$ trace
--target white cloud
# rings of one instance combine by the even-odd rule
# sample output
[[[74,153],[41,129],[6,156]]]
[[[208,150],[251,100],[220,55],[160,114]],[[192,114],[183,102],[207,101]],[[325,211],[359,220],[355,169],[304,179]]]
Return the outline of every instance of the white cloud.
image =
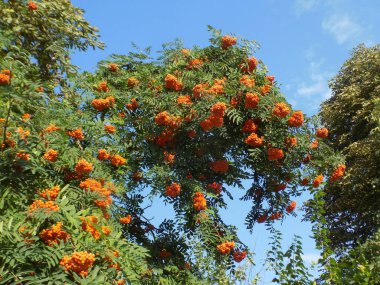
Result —
[[[325,61],[323,57],[318,54],[314,48],[310,48],[305,51],[305,57],[307,60],[309,65],[308,68],[308,72],[305,72],[302,77],[295,80],[295,92],[291,95],[291,99],[295,102],[291,104],[296,108],[300,108],[310,113],[315,113],[319,108],[320,103],[331,97],[331,92],[328,86],[328,81],[333,75],[330,71],[326,70]]]
[[[309,263],[316,263],[320,257],[320,254],[314,253],[307,253],[302,256],[303,260]]]
[[[309,96],[322,93],[326,91],[326,86],[325,82],[319,81],[315,82],[310,85],[306,85],[302,84],[297,90],[297,94],[304,96]]]
[[[319,0],[296,0],[295,4],[296,6],[296,11],[299,12],[310,11],[321,1]]]
[[[350,17],[347,15],[338,14],[334,14],[326,18],[322,22],[322,28],[332,34],[338,44],[342,44],[356,41],[362,34],[362,30],[361,26],[357,23]]]
[[[307,98],[312,98],[321,100],[329,98],[330,91],[328,85],[328,81],[331,76],[329,72],[324,71],[320,71],[320,68],[323,63],[323,59],[321,59],[317,62],[312,60],[315,56],[314,52],[308,50],[306,56],[310,61],[309,64],[309,78],[308,83],[303,83],[299,84],[296,92],[298,96],[301,96]]]

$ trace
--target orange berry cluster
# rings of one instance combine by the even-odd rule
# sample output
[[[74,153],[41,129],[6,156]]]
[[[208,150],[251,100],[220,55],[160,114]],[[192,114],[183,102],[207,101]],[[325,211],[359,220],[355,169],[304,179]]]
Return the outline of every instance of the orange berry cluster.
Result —
[[[59,127],[58,127],[54,124],[50,124],[49,126],[42,130],[44,131],[41,132],[46,133],[51,133],[60,129]]]
[[[109,71],[113,72],[117,72],[119,68],[119,67],[118,65],[114,63],[110,63],[108,66]]]
[[[128,78],[127,83],[128,86],[132,88],[138,85],[139,84],[139,80],[133,77],[129,77],[131,78]]]
[[[190,60],[187,66],[187,69],[197,69],[203,66],[204,62],[200,59],[193,59],[195,60]]]
[[[84,175],[88,174],[93,171],[93,165],[89,162],[84,159],[80,159],[75,166],[74,171],[79,175]]]
[[[254,57],[253,57],[246,59],[246,63],[243,63],[239,66],[242,71],[242,72],[249,73],[253,72],[256,68],[258,64],[258,60]]]
[[[198,99],[202,97],[203,95],[207,93],[206,87],[207,89],[208,85],[207,83],[200,83],[202,84],[198,84],[194,86],[192,90],[193,90],[193,94],[194,98]]]
[[[58,155],[58,151],[57,151],[53,149],[48,149],[50,150],[47,150],[43,156],[44,159],[51,162],[55,162],[57,159]]]
[[[257,107],[258,104],[260,100],[258,94],[256,93],[251,93],[247,92],[245,96],[245,108],[249,109]]]
[[[38,7],[36,3],[32,1],[29,1],[27,7],[28,5],[28,9],[32,11],[34,11],[38,9]]]
[[[123,157],[119,155],[112,155],[107,152],[107,150],[103,149],[99,149],[101,150],[98,150],[97,158],[102,161],[104,160],[108,160],[109,158],[111,166],[119,167],[125,165],[125,164],[127,160]]]
[[[133,218],[131,215],[127,215],[127,216],[119,218],[119,222],[122,224],[127,224],[131,223],[131,222]]]
[[[112,134],[116,132],[116,130],[115,126],[114,126],[110,124],[106,124],[105,126],[104,124],[104,129],[107,133]]]
[[[136,98],[132,98],[130,101],[130,103],[126,104],[126,108],[130,110],[135,111],[139,106]]]
[[[276,213],[272,213],[269,218],[269,219],[273,221],[273,220],[277,220],[282,218],[283,214],[280,212],[274,212]]]
[[[231,46],[235,45],[237,41],[237,38],[235,37],[233,37],[226,35],[221,38],[221,45],[222,49],[226,49]]]
[[[241,84],[247,86],[245,87],[251,88],[255,86],[255,80],[253,78],[249,78],[251,77],[244,75],[246,76],[244,76],[239,80]]]
[[[289,213],[293,212],[295,209],[297,204],[296,201],[292,201],[286,208],[286,211]]]
[[[207,187],[213,190],[215,193],[220,194],[221,192],[222,184],[216,183],[218,182],[213,182],[212,184],[208,184]]]
[[[25,130],[21,127],[18,127],[15,132],[18,133],[21,139],[27,141],[28,136],[30,135],[30,131],[29,130]]]
[[[70,238],[70,236],[66,231],[62,230],[62,222],[55,223],[57,224],[51,226],[51,228],[42,230],[39,235],[42,240],[48,245],[51,246],[55,244],[58,244],[61,240],[65,242]]]
[[[241,129],[243,133],[251,133],[256,132],[258,128],[257,126],[252,119],[249,119],[245,121]]]
[[[314,179],[313,183],[313,187],[315,188],[319,187],[319,185],[323,182],[324,178],[324,177],[323,175],[319,175]]]
[[[343,177],[346,169],[346,166],[341,164],[342,165],[338,165],[336,169],[334,171],[330,177],[329,181],[334,181],[338,180]]]
[[[316,132],[316,136],[320,138],[325,139],[328,137],[328,129],[326,128],[318,128]]]
[[[16,156],[18,158],[22,160],[26,161],[30,160],[30,154],[29,154],[24,151],[21,151],[17,153]]]
[[[112,194],[114,186],[113,183],[108,183],[105,188],[103,183],[91,178],[88,178],[87,180],[81,181],[79,187],[83,189],[98,193],[100,197],[100,198],[94,201],[96,205],[104,210],[106,208],[110,205],[112,204],[112,198],[109,196]]]
[[[254,147],[260,147],[263,143],[264,140],[263,137],[260,137],[255,133],[254,132],[250,134],[244,141],[247,145]]]
[[[109,158],[110,156],[106,150],[105,149],[102,149],[98,150],[98,153],[97,158],[100,160],[105,160]]]
[[[181,186],[177,183],[173,183],[170,185],[166,186],[166,195],[173,198],[178,196],[179,195],[181,190]]]
[[[115,104],[115,98],[112,96],[111,96],[104,98],[94,99],[91,103],[92,106],[98,111],[103,111],[109,108]]]
[[[293,147],[297,145],[297,138],[295,137],[288,137],[285,141],[285,143],[287,147],[288,148]]]
[[[206,208],[206,204],[207,202],[205,198],[203,193],[199,192],[196,192],[193,198],[193,205],[195,210],[199,212],[199,211],[207,209]]]
[[[273,117],[274,116],[277,116],[283,118],[285,118],[290,112],[290,110],[287,104],[282,102],[280,103],[276,103],[275,107],[272,112]]]
[[[165,147],[167,144],[172,142],[173,141],[174,133],[172,129],[165,129],[161,134],[157,136],[154,140],[156,144],[162,147]]]
[[[168,151],[164,151],[164,160],[168,165],[169,163],[169,165],[174,163],[175,158],[175,154],[167,152]]]
[[[68,131],[67,133],[70,137],[80,140],[84,140],[84,135],[82,129],[79,128],[71,131]]]
[[[156,115],[155,120],[156,124],[159,125],[169,126],[171,121],[171,117],[169,113],[167,111],[163,111]]]
[[[11,72],[8,70],[1,70],[0,73],[0,86],[5,86],[10,84],[11,78]]]
[[[99,92],[105,92],[105,93],[109,91],[109,89],[107,85],[107,82],[103,81],[101,82],[99,82],[97,87],[95,89]]]
[[[48,200],[54,201],[57,197],[59,193],[60,189],[60,187],[59,186],[55,186],[49,189],[46,189],[38,193],[39,196],[44,198]]]
[[[165,77],[165,87],[170,90],[178,91],[182,90],[183,86],[183,85],[178,79],[178,78],[173,75],[169,74]]]
[[[272,87],[271,85],[267,84],[259,88],[260,89],[260,93],[264,96],[268,94],[270,91]]]
[[[82,221],[82,225],[81,226],[83,230],[91,234],[96,240],[100,238],[101,236],[100,232],[95,228],[95,226],[98,222],[98,218],[94,216],[87,216],[85,217],[81,217],[80,220]]]
[[[232,241],[226,241],[222,243],[217,246],[217,250],[222,254],[229,254],[233,249],[235,245],[236,244]]]
[[[55,212],[59,211],[59,206],[54,203],[54,201],[47,201],[45,202],[41,200],[35,200],[29,207],[29,212],[31,215],[34,211],[39,210],[41,210],[47,213],[52,211]]]
[[[222,102],[216,102],[211,108],[211,115],[201,122],[200,125],[204,131],[207,131],[214,127],[219,127],[223,125],[223,118],[225,114],[226,108],[226,104]]]
[[[111,158],[110,162],[112,166],[118,167],[122,166],[126,163],[126,159],[123,157],[119,155],[113,155]]]
[[[294,127],[299,127],[303,124],[304,120],[304,117],[302,111],[296,111],[288,118],[288,122],[289,126]]]
[[[210,163],[210,169],[214,171],[214,172],[221,173],[226,173],[228,171],[229,165],[227,160],[217,160]]]
[[[192,104],[191,97],[188,95],[183,95],[185,96],[181,96],[177,97],[177,103],[179,106],[190,105]]]
[[[269,149],[268,147],[268,160],[270,160],[270,161],[282,159],[284,156],[283,150],[278,148],[274,148],[270,147]]]
[[[206,89],[206,93],[211,95],[222,94],[224,93],[224,89],[225,79],[215,79],[213,84],[207,91]]]
[[[238,263],[245,259],[246,255],[247,257],[247,252],[245,251],[234,251],[233,256],[233,257],[236,263],[237,261]]]
[[[90,268],[92,267],[95,260],[95,255],[91,253],[85,252],[87,251],[84,251],[80,252],[75,252],[73,253],[69,256],[67,255],[63,257],[60,261],[60,265],[64,267],[66,272],[67,271],[72,271],[83,277],[87,276]]]

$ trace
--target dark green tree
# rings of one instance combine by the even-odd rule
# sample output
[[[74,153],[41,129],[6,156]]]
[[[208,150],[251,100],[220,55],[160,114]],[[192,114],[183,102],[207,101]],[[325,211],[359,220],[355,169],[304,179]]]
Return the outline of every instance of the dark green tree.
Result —
[[[324,218],[326,219],[326,227],[332,247],[336,253],[340,254],[362,242],[376,233],[380,225],[380,180],[379,176],[380,170],[380,122],[379,118],[380,106],[380,45],[368,48],[362,45],[354,49],[351,59],[347,60],[337,75],[331,80],[330,85],[333,96],[322,104],[320,114],[323,123],[329,130],[328,143],[334,150],[343,152],[346,158],[347,174],[342,181],[329,183],[326,185],[325,206]]]

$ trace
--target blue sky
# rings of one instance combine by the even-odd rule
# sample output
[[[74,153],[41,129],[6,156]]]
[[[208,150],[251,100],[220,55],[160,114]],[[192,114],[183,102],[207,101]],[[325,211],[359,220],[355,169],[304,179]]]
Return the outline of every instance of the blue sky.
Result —
[[[170,1],[166,0],[155,1],[129,0],[101,0],[81,1],[77,0],[73,3],[86,11],[85,17],[94,25],[98,27],[107,49],[73,55],[73,62],[86,70],[94,70],[97,62],[113,53],[125,54],[131,50],[131,41],[143,48],[151,45],[153,51],[161,50],[161,44],[177,38],[183,40],[185,46],[190,48],[194,45],[204,46],[208,45],[209,34],[206,25],[211,25],[225,33],[231,33],[260,43],[261,49],[256,55],[264,62],[280,84],[282,91],[294,108],[303,110],[306,114],[311,115],[317,113],[319,104],[330,96],[328,80],[339,71],[340,67],[349,56],[353,47],[360,43],[372,45],[380,42],[380,1],[376,0],[359,1],[349,0],[217,0]],[[226,222],[238,225],[240,237],[257,253],[257,259],[264,258],[268,235],[262,225],[256,226],[252,235],[244,229],[244,218],[249,209],[249,205],[237,200],[242,191],[236,189],[236,199],[230,203],[230,209],[225,214]],[[317,254],[311,236],[311,228],[309,224],[300,222],[300,211],[298,218],[290,217],[279,227],[285,235],[284,245],[288,245],[293,234],[302,235],[304,243],[305,261],[315,259]],[[158,211],[156,207],[151,214],[159,216]],[[306,195],[297,201],[301,204],[306,199]]]

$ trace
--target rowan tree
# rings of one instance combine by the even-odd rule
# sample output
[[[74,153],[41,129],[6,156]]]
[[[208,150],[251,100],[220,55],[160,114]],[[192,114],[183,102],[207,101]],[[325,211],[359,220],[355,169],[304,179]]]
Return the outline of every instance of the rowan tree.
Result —
[[[40,282],[52,284],[230,284],[239,278],[237,264],[250,255],[249,249],[238,239],[235,226],[224,223],[219,210],[228,206],[228,199],[238,194],[228,192],[228,186],[242,186],[242,180],[250,180],[252,185],[241,198],[253,205],[246,219],[247,227],[252,230],[255,223],[266,223],[270,227],[278,220],[295,213],[296,204],[292,199],[308,189],[319,194],[325,181],[329,176],[340,178],[342,160],[325,144],[326,130],[287,103],[276,82],[263,63],[254,56],[256,44],[210,28],[213,33],[209,47],[186,49],[178,42],[166,45],[160,59],[153,59],[145,52],[116,55],[100,63],[97,72],[78,74],[67,59],[71,48],[101,47],[93,28],[82,17],[81,11],[71,5],[70,1],[57,0],[46,2],[7,1],[0,4],[3,17],[1,42],[3,55],[0,59],[1,176],[0,217],[0,275],[4,284],[33,284]],[[161,204],[155,207],[173,207],[176,215],[156,226],[146,215],[144,209],[147,201],[156,196],[163,198]]]

